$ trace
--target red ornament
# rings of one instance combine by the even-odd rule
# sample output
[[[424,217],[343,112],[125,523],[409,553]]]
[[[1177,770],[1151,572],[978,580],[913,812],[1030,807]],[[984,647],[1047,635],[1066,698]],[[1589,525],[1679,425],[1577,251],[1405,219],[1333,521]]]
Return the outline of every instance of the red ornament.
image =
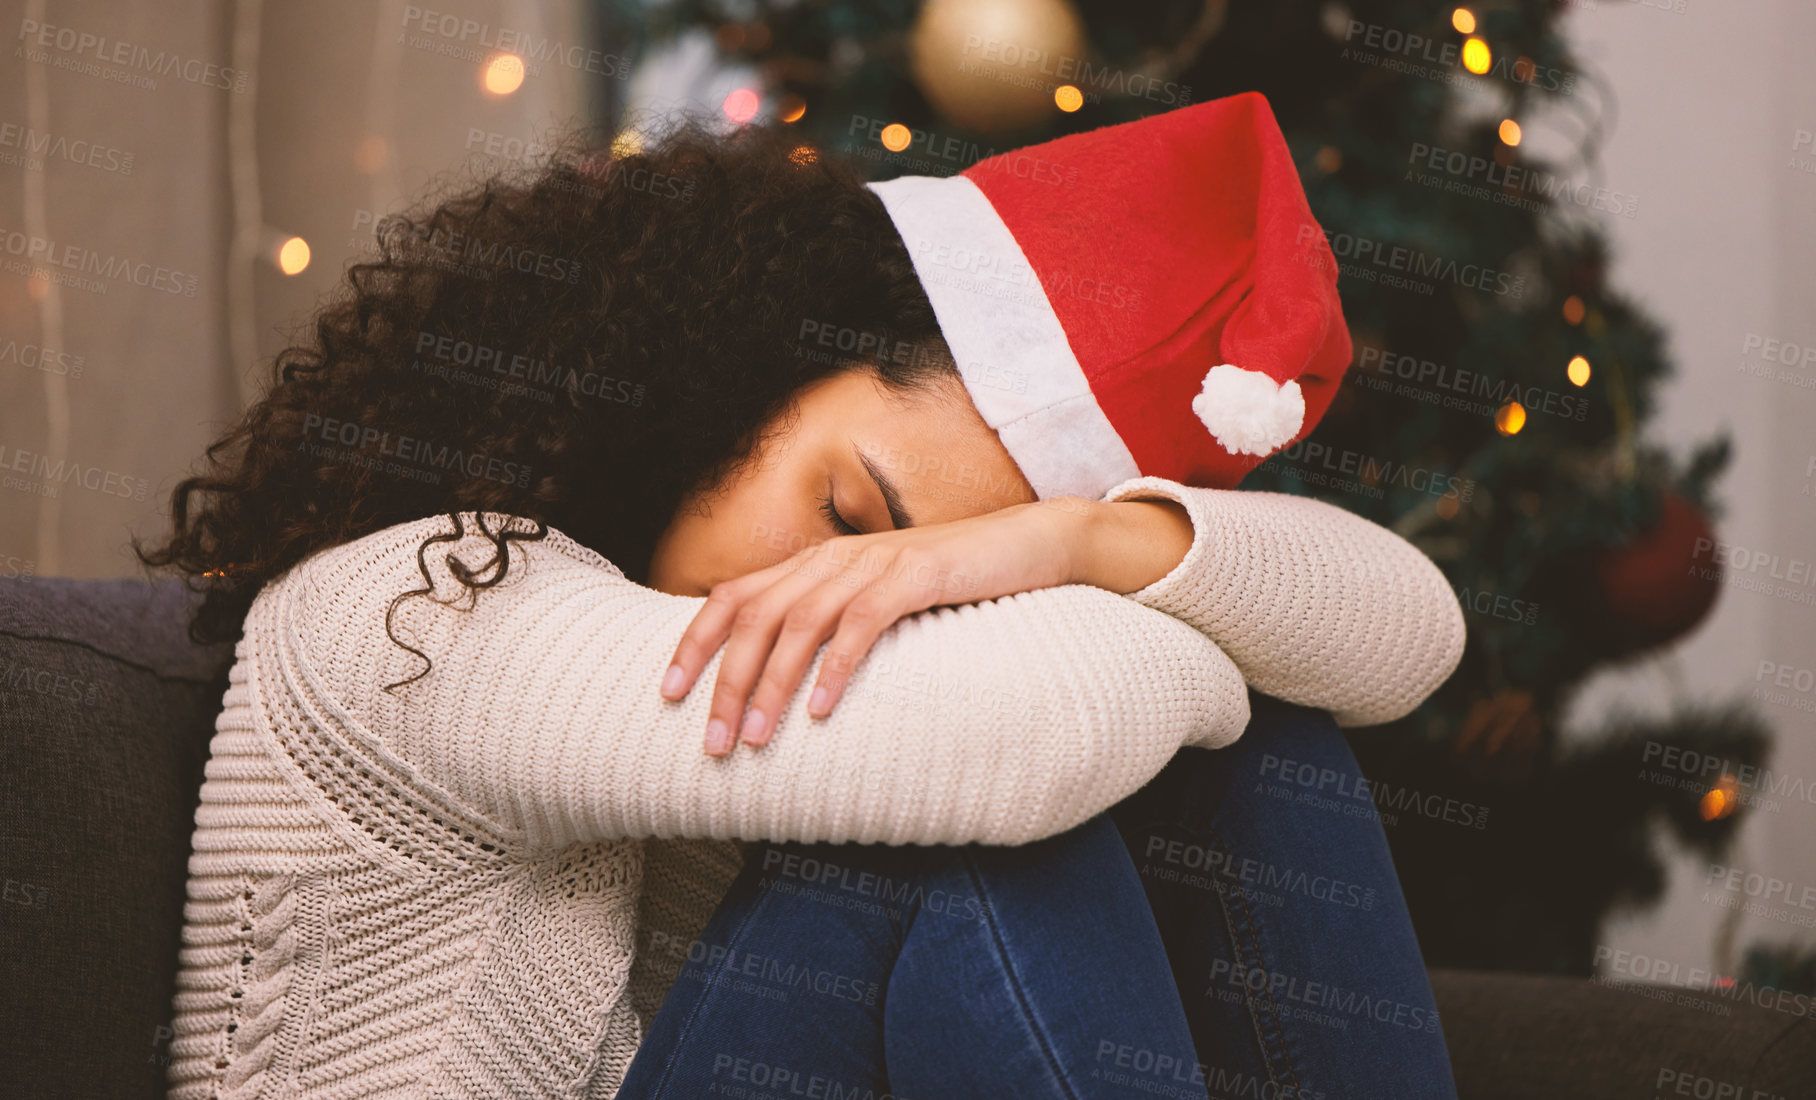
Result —
[[[1714,556],[1715,536],[1709,520],[1681,495],[1668,491],[1661,499],[1657,522],[1625,545],[1613,549],[1596,558],[1592,567],[1605,614],[1622,650],[1634,652],[1662,646],[1687,634],[1708,615],[1719,593],[1723,572]]]

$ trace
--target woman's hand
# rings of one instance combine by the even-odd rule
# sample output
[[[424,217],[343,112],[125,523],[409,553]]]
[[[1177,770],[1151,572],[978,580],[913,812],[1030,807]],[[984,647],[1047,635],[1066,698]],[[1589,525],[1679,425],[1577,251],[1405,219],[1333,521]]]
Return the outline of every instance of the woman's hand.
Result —
[[[946,523],[827,539],[769,567],[715,586],[680,641],[661,691],[671,701],[684,697],[714,653],[725,646],[706,734],[706,752],[724,756],[740,738],[754,749],[769,741],[777,718],[822,643],[831,638],[807,712],[818,719],[831,712],[855,667],[885,629],[903,616],[935,606],[968,603],[1062,584],[1083,583],[1126,594],[1161,578],[1178,564],[1193,543],[1193,525],[1183,506],[1167,500],[1094,501],[1078,496],[1059,496]]]
[[[1089,519],[1103,504],[1071,495],[1022,504],[947,523],[829,538],[770,567],[715,585],[679,643],[661,692],[669,700],[683,698],[714,653],[725,645],[706,733],[706,751],[713,756],[728,753],[739,738],[754,749],[768,742],[777,719],[822,643],[831,640],[807,709],[811,717],[826,717],[838,700],[852,672],[883,631],[901,617],[935,606],[967,603],[1083,580]]]

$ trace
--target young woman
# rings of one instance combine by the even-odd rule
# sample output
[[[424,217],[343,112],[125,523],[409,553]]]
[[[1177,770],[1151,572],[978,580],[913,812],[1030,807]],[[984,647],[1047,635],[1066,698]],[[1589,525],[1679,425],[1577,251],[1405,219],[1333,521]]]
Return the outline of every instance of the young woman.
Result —
[[[199,806],[172,1049],[172,1095],[758,1096],[1154,1095],[1449,1095],[1442,1041],[1378,824],[1294,798],[1305,769],[1353,788],[1354,765],[1329,717],[1358,725],[1404,714],[1449,674],[1460,652],[1461,618],[1440,574],[1407,543],[1344,512],[1303,500],[1134,479],[1099,500],[1037,497],[967,400],[912,265],[877,199],[850,170],[754,127],[723,140],[685,129],[645,156],[559,159],[528,180],[498,179],[381,231],[382,258],[355,267],[304,343],[281,354],[273,384],[173,495],[173,534],[141,555],[203,586],[195,633],[239,642]],[[830,357],[800,339],[806,324],[839,326],[919,349],[913,356]],[[1306,985],[1348,987],[1349,1009],[1307,999]],[[1260,881],[1291,902],[1268,914]]]

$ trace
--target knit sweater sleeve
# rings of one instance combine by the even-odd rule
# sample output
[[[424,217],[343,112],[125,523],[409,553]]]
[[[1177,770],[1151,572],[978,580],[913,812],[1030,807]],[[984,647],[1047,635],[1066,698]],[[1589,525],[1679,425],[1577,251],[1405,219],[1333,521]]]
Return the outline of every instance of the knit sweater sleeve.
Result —
[[[1200,629],[1221,647],[1256,690],[1288,701],[1329,710],[1341,726],[1362,726],[1392,721],[1412,711],[1451,675],[1462,657],[1466,630],[1457,598],[1435,563],[1399,535],[1341,508],[1290,494],[1198,488],[1146,475],[1124,481],[1105,493],[1104,500],[1170,499],[1186,507],[1195,531],[1187,556],[1165,576],[1126,597]]]
[[[325,694],[315,709],[348,727],[347,737],[379,744],[418,785],[441,792],[538,848],[623,837],[690,837],[844,842],[1019,844],[1066,830],[1136,791],[1184,744],[1216,747],[1236,739],[1248,721],[1246,689],[1234,666],[1203,633],[1101,588],[1071,585],[915,614],[898,621],[875,643],[828,719],[811,719],[804,712],[823,648],[781,716],[771,744],[713,759],[701,750],[721,650],[683,701],[665,701],[657,688],[678,640],[705,599],[670,595],[633,583],[605,559],[561,535],[513,543],[505,580],[474,595],[457,587],[443,562],[450,552],[475,569],[490,560],[492,545],[475,534],[425,553],[435,592],[397,602],[392,632],[424,655],[417,657],[387,636],[384,619],[393,597],[424,585],[416,554],[425,537],[453,529],[438,517],[388,529],[311,557],[282,582],[276,630],[290,645],[298,692]],[[423,671],[427,674],[388,693],[383,686]]]

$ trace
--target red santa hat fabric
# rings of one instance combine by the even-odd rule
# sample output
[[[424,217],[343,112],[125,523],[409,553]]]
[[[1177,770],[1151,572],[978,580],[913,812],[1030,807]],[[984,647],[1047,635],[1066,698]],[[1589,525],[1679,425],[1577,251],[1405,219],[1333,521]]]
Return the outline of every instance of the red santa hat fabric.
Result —
[[[871,185],[903,237],[973,401],[1041,498],[1073,493],[1096,499],[1128,477],[1153,475],[1204,487],[1230,488],[1267,456],[1307,435],[1328,407],[1352,354],[1337,292],[1335,261],[1309,208],[1288,148],[1264,96],[1246,93],[995,155],[951,177],[903,177]]]

